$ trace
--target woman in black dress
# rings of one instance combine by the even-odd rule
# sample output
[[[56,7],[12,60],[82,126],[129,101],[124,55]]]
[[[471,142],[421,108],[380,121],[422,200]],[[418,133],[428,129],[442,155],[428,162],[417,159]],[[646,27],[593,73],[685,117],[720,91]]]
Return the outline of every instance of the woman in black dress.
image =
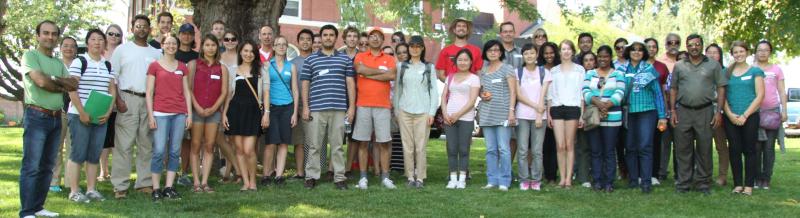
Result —
[[[226,106],[224,108],[222,121],[225,129],[225,134],[232,136],[236,149],[237,160],[241,169],[243,181],[243,185],[240,191],[250,190],[255,192],[256,188],[256,162],[255,149],[256,141],[262,127],[262,120],[263,110],[261,106],[262,99],[258,93],[262,92],[261,78],[259,75],[261,67],[260,62],[255,60],[258,56],[255,43],[249,41],[239,45],[237,53],[239,57],[238,60],[239,65],[234,79],[235,83],[234,93],[228,98]]]

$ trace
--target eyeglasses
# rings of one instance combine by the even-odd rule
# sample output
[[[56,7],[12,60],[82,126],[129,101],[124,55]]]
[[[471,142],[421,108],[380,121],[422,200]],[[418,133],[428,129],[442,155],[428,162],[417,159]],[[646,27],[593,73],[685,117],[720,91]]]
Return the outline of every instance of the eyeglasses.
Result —
[[[134,25],[134,28],[138,29],[142,29],[150,27],[147,25]]]
[[[121,33],[108,32],[107,35],[113,37],[121,37]]]
[[[688,43],[687,46],[690,47],[702,47],[702,44],[700,43]]]
[[[284,47],[288,46],[288,44],[282,43],[277,43],[273,45],[275,46],[273,47]]]
[[[617,50],[621,50],[625,48],[625,46],[615,46],[616,51]]]
[[[491,48],[493,49],[489,49],[488,52],[500,52],[502,51],[498,48]]]
[[[671,40],[666,43],[669,45],[680,45],[680,41],[678,40]]]
[[[235,42],[238,40],[234,37],[226,37],[222,39],[224,40],[222,41],[227,42]]]

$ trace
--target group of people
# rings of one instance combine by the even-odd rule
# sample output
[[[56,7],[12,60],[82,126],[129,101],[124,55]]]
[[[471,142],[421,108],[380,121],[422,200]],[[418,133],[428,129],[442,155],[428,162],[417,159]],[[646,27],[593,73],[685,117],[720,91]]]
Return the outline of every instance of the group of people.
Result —
[[[769,41],[758,42],[753,49],[746,42],[731,42],[732,65],[722,65],[723,50],[715,43],[704,48],[703,37],[693,34],[685,39],[688,57],[679,59],[681,39],[676,33],[666,36],[666,53],[658,58],[659,42],[653,38],[629,44],[623,37],[594,51],[594,36],[581,32],[576,41],[550,42],[544,29],[535,30],[531,42],[519,47],[513,43],[517,33],[512,22],[501,23],[499,38],[486,42],[482,49],[467,42],[473,30],[471,21],[457,18],[447,29],[454,41],[442,49],[434,63],[425,60],[425,40],[420,36],[405,37],[402,31],[391,35],[392,46],[384,46],[385,34],[380,27],[364,32],[350,26],[341,31],[343,49],[334,48],[341,32],[334,26],[324,25],[315,33],[305,28],[295,36],[298,57],[288,59],[289,38],[275,34],[272,26],[261,26],[257,41],[246,39],[217,20],[197,43],[193,24],[184,24],[173,34],[171,13],[157,15],[158,34],[150,41],[151,25],[149,17],[139,14],[131,20],[132,41],[123,43],[123,30],[117,25],[86,31],[87,54],[76,56],[76,38],[64,37],[59,46],[60,28],[52,21],[42,21],[36,28],[37,47],[22,56],[25,89],[24,148],[20,180],[21,216],[58,216],[43,208],[48,189],[58,191],[62,144],[69,147],[64,179],[70,190],[69,199],[77,202],[104,201],[103,195],[95,189],[98,180],[111,180],[117,200],[125,198],[130,187],[131,162],[135,159],[136,173],[135,190],[151,194],[153,200],[181,197],[174,187],[179,172],[193,174],[192,193],[214,193],[208,181],[217,146],[226,163],[223,181],[241,182],[241,191],[256,191],[259,184],[285,185],[288,145],[294,145],[297,178],[304,180],[304,188],[313,189],[327,170],[337,189],[348,189],[347,181],[355,161],[359,171],[356,188],[368,189],[368,164],[373,161],[382,186],[396,189],[388,173],[393,128],[399,129],[403,150],[404,173],[409,188],[422,188],[427,177],[426,150],[430,128],[440,111],[445,130],[449,178],[446,189],[464,189],[470,176],[468,167],[474,124],[479,126],[484,136],[487,183],[483,188],[507,191],[516,179],[521,190],[540,190],[545,183],[558,181],[557,187],[570,188],[575,182],[598,191],[613,192],[618,167],[628,186],[648,193],[667,176],[670,154],[674,155],[676,192],[698,191],[709,195],[712,181],[712,137],[720,155],[719,185],[725,185],[730,161],[734,193],[752,194],[754,187],[769,188],[774,160],[774,144],[787,117],[783,73],[770,59],[773,51]],[[91,94],[111,95],[112,104],[103,115],[92,117],[84,107]],[[78,181],[85,163],[87,191],[82,191]],[[517,159],[517,175],[512,175],[512,160]],[[752,65],[745,60],[754,52],[756,58]],[[108,170],[108,154],[113,154],[112,168]],[[256,173],[259,161],[264,166],[260,176]],[[60,46],[61,59],[52,55]],[[160,176],[167,171],[163,188]]]

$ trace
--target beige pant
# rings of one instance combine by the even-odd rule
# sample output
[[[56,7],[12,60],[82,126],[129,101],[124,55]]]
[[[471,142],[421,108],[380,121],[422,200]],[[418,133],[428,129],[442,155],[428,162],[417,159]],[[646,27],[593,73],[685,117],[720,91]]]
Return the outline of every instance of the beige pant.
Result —
[[[125,92],[120,92],[120,97],[127,105],[128,111],[124,113],[119,112],[116,117],[115,130],[115,139],[114,143],[112,165],[114,166],[111,171],[111,181],[115,191],[124,191],[129,188],[129,184],[131,169],[131,161],[133,158],[133,144],[137,145],[136,150],[136,168],[137,176],[134,188],[148,187],[152,186],[150,166],[150,162],[152,157],[152,149],[151,132],[148,126],[147,112],[146,107],[145,98],[136,96]]]
[[[307,161],[305,167],[306,179],[312,179],[319,180],[321,172],[320,159],[320,151],[326,147],[322,143],[326,141],[330,144],[331,152],[331,164],[333,165],[334,177],[334,182],[346,181],[345,172],[345,161],[343,145],[344,135],[344,127],[345,111],[338,111],[326,110],[328,111],[311,112],[312,120],[307,123],[306,130],[306,142],[309,149],[306,155]]]
[[[60,145],[57,158],[53,170],[53,176],[51,181],[50,186],[59,186],[61,183],[61,172],[64,168],[64,180],[69,182],[69,172],[67,167],[66,169],[66,162],[69,161],[69,155],[71,147],[71,139],[68,130],[67,113],[62,111],[61,115],[61,119],[62,125],[60,139]],[[67,186],[67,184],[64,185]]]
[[[410,179],[414,179],[415,171],[416,169],[416,179],[421,180],[426,179],[427,162],[426,157],[426,149],[429,137],[430,127],[427,122],[429,115],[427,114],[413,114],[407,113],[401,110],[398,110],[397,117],[403,148],[404,165],[405,175]]]

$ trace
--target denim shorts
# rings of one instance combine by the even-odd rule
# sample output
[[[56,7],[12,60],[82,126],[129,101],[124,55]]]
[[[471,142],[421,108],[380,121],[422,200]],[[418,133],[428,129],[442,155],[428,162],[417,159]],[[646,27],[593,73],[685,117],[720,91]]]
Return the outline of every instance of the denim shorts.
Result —
[[[100,125],[89,123],[91,124],[86,125],[80,122],[80,116],[77,114],[68,114],[68,123],[70,131],[69,132],[71,139],[70,160],[76,163],[80,164],[87,162],[90,164],[98,164],[105,141],[105,137],[107,132],[107,123]]]
[[[221,112],[219,111],[214,112],[214,113],[207,117],[201,117],[198,112],[193,110],[192,116],[192,120],[193,124],[205,124],[210,123],[219,124],[221,121]]]

